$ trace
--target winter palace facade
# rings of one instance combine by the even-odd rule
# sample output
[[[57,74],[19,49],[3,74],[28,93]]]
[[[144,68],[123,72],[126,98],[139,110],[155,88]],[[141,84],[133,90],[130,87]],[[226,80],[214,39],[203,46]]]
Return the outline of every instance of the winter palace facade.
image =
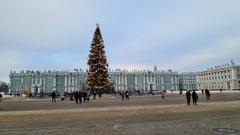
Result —
[[[196,73],[183,73],[179,74],[171,70],[165,71],[160,71],[155,68],[154,70],[137,70],[131,71],[117,69],[115,70],[109,70],[109,75],[112,82],[116,91],[121,91],[125,90],[132,91],[136,90],[145,91],[149,91],[173,90],[173,91],[181,89],[196,89]],[[68,92],[68,93],[81,90],[83,89],[83,86],[87,76],[85,71],[76,69],[72,72],[68,71],[42,71],[44,72],[36,71],[29,71],[31,70],[16,72],[17,71],[12,71],[9,76],[10,78],[10,92],[14,93],[17,92],[30,91],[28,92],[36,93],[43,92],[48,93],[52,91],[63,92]]]
[[[117,69],[115,70],[109,70],[109,74],[110,78],[114,85],[115,91],[121,91],[125,90],[132,91],[138,90],[147,92],[148,91],[177,90],[191,90],[195,89],[202,90],[200,89],[219,90],[240,90],[240,65],[235,65],[234,63],[216,66],[200,72],[193,72],[179,73],[171,70],[165,71],[159,71],[155,66],[153,70],[138,70],[130,71]],[[85,71],[76,69],[73,71],[30,71],[31,70],[16,72],[17,71],[12,71],[9,76],[10,78],[10,92],[14,93],[19,92],[28,91],[34,93],[40,93],[40,91],[47,93],[52,91],[63,92],[68,92],[68,93],[76,91],[83,90],[83,86],[87,76]]]

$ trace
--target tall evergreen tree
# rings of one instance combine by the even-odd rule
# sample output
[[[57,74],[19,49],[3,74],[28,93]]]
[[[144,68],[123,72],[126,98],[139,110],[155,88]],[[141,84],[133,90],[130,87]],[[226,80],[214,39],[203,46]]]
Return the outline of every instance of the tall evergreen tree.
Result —
[[[88,59],[88,64],[89,68],[87,72],[86,89],[91,91],[95,91],[99,93],[105,92],[108,88],[110,84],[110,82],[108,72],[108,66],[106,56],[105,54],[103,41],[99,26],[98,24],[95,30],[93,40],[90,49],[90,51]]]

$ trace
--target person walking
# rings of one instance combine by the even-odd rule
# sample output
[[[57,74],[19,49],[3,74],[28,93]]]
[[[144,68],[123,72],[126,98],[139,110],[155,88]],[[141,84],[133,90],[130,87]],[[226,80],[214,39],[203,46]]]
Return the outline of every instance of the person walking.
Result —
[[[2,97],[3,97],[1,93],[0,94],[0,103],[2,101]]]
[[[89,91],[87,93],[87,99],[86,97],[88,103],[90,101],[90,97],[91,95]]]
[[[65,99],[64,94],[65,93],[61,94],[61,101],[64,101],[64,97]]]
[[[79,94],[77,91],[74,93],[74,98],[77,105],[79,98],[78,96]]]
[[[126,100],[129,100],[129,92],[127,91],[125,92]]]
[[[70,101],[74,101],[74,94],[76,93],[70,93],[69,95],[69,99]]]
[[[82,103],[82,99],[83,95],[81,91],[78,92],[79,103]]]
[[[187,105],[190,105],[191,96],[191,92],[188,90],[186,93]]]
[[[84,102],[86,102],[87,96],[87,92],[85,90],[83,93],[83,98]]]
[[[52,102],[56,103],[56,95],[57,95],[55,91],[54,90],[51,94],[52,100]]]
[[[96,94],[97,94],[95,90],[94,89],[93,97],[94,95],[93,100],[97,99],[96,98]]]
[[[193,90],[192,95],[193,104],[196,105],[197,105],[198,97],[197,92],[196,94],[195,90]]]
[[[207,88],[205,91],[207,101],[208,100],[210,100],[210,92]]]
[[[220,89],[220,93],[222,93],[222,89]]]
[[[123,91],[121,92],[122,100],[124,100],[125,94],[125,92]]]
[[[182,95],[182,90],[180,90],[180,95]]]
[[[162,99],[166,98],[165,97],[165,92],[163,91],[162,90],[161,95]]]

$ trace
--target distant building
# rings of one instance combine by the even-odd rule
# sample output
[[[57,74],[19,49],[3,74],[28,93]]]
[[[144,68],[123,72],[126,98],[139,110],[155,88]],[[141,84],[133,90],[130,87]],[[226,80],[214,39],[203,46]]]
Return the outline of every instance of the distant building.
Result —
[[[223,90],[240,90],[240,65],[235,65],[231,60],[231,64],[227,64],[219,66],[211,67],[213,68],[208,68],[207,70],[200,72],[197,73],[197,88],[200,89],[218,90],[222,89]]]
[[[27,91],[33,93],[38,93],[42,92],[44,93],[48,93],[52,91],[65,92],[71,92],[75,91],[82,90],[83,85],[86,77],[86,73],[81,70],[73,72],[65,71],[46,71],[42,72],[38,71],[33,71],[27,70],[25,73],[24,71],[18,72],[11,72],[9,76],[10,78],[10,92],[22,92]]]
[[[165,71],[159,71],[155,65],[153,71],[149,70],[136,70],[132,71],[122,70],[118,69],[109,71],[109,76],[114,85],[115,91],[121,91],[125,90],[132,91],[138,90],[147,92],[148,91],[154,91],[171,90],[176,91],[181,87],[184,89],[194,89],[195,87],[194,82],[196,82],[195,73],[189,73],[179,74],[171,70]],[[10,73],[9,78],[10,76],[10,92],[17,93],[27,91],[33,93],[48,93],[52,91],[56,91],[60,93],[64,92],[68,92],[68,93],[76,91],[83,90],[84,85],[86,78],[86,71],[76,69],[72,72],[68,71],[42,71],[44,72],[36,71],[30,71],[30,70],[18,72],[15,71]]]
[[[192,72],[185,72],[180,74],[179,75],[179,89],[182,90],[192,90],[197,89],[196,77],[196,73]]]
[[[117,69],[115,70],[109,70],[109,76],[114,86],[115,91],[124,91],[122,90],[134,91],[138,90],[146,92],[151,91],[156,92],[164,90],[191,90],[195,89],[202,90],[200,89],[219,90],[240,90],[240,65],[236,65],[232,60],[231,64],[227,64],[213,67],[203,71],[197,73],[191,72],[179,73],[171,70],[165,71],[159,71],[155,65],[153,70],[136,70],[130,71]],[[31,70],[17,72],[15,71],[10,73],[9,78],[10,76],[10,92],[16,93],[27,91],[34,93],[48,93],[52,91],[63,92],[68,92],[68,93],[76,91],[83,90],[86,77],[86,72],[80,69],[75,69],[71,72],[69,71],[29,71]]]
[[[168,71],[161,71],[153,70],[155,71],[147,70],[137,70],[130,72],[125,70],[121,71],[122,70],[117,70],[113,72],[110,72],[110,75],[115,86],[115,90],[120,91],[124,90],[128,90],[132,91],[134,90],[151,91],[170,90],[178,90],[179,81],[178,78],[178,73],[170,70]]]

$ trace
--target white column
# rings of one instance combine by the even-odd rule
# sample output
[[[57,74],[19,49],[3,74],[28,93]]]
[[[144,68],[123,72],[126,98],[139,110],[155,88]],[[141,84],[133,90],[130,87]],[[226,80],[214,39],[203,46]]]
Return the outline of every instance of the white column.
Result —
[[[125,77],[125,84],[126,90],[128,90],[127,77],[126,75]]]
[[[118,76],[118,85],[122,84],[121,83],[121,79],[119,74]]]
[[[78,90],[77,87],[77,77],[75,75],[75,89]]]
[[[238,69],[231,69],[231,74],[232,72],[231,77],[232,75],[231,80],[236,80],[237,79],[237,75],[236,70]]]
[[[68,76],[68,86],[69,92],[72,92],[71,87],[71,80],[70,82],[71,78],[70,80],[71,76]]]
[[[31,86],[33,86],[33,83],[34,79],[35,78],[31,77]]]
[[[39,85],[41,86],[43,84],[42,81],[43,81],[41,76]]]
[[[37,77],[35,79],[35,85],[37,85],[38,84]]]
[[[69,88],[71,93],[72,91],[72,82],[71,84],[72,79],[71,81],[72,77],[70,75],[69,77]]]
[[[118,77],[118,89],[121,90],[121,79],[119,74]]]
[[[121,89],[124,90],[124,75],[122,75],[121,78]]]
[[[76,77],[74,75],[74,91],[76,91],[77,90],[76,85],[77,84],[76,81]]]
[[[64,74],[64,91],[67,92],[67,78]]]
[[[70,76],[68,76],[67,79],[67,86],[68,92],[71,92],[70,85]]]
[[[74,77],[72,75],[72,83],[71,81],[72,85],[72,91],[75,91],[74,86]]]
[[[145,76],[143,76],[143,87],[144,91],[146,87],[145,84]]]
[[[56,91],[56,77],[54,75],[53,80],[53,90]]]
[[[139,89],[138,88],[138,84],[139,86],[138,81],[136,75],[135,77],[135,90]]]
[[[78,77],[76,75],[75,80],[75,86],[77,90],[79,90],[78,81]]]
[[[44,75],[43,82],[43,91],[46,92],[46,80],[44,79],[46,79]]]
[[[31,87],[29,91],[32,93],[33,91],[34,82],[34,78],[32,76],[31,78]]]
[[[69,92],[68,89],[68,78],[66,74],[65,79],[65,91],[68,92]]]
[[[72,76],[72,91],[75,91],[74,86],[74,76]]]

